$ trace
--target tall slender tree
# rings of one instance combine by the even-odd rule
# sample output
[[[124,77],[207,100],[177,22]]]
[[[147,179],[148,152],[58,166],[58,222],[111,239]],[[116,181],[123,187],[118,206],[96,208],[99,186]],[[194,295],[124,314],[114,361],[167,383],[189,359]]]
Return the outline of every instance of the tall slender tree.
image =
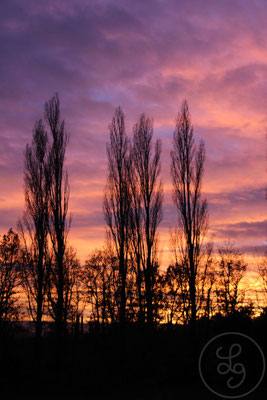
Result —
[[[178,116],[176,126],[173,137],[173,149],[171,152],[171,173],[173,184],[173,199],[176,206],[178,217],[178,226],[177,233],[180,237],[180,252],[182,263],[185,269],[189,287],[190,309],[190,321],[193,326],[195,325],[197,309],[196,304],[196,278],[199,272],[199,265],[203,241],[207,228],[208,222],[207,203],[205,199],[202,199],[201,193],[204,170],[205,150],[203,141],[198,146],[195,144],[192,124],[187,101],[184,101]]]
[[[130,216],[130,222],[129,226],[130,230],[130,246],[129,251],[132,265],[135,272],[135,284],[138,306],[138,319],[139,323],[143,323],[145,320],[144,288],[144,275],[143,271],[144,259],[144,253],[143,249],[144,239],[144,227],[142,203],[141,190],[138,180],[134,164],[133,153],[131,149],[131,160],[129,164],[129,180],[131,192],[131,204],[129,218]]]
[[[115,111],[111,124],[109,125],[110,137],[110,141],[107,145],[108,167],[109,171],[108,180],[104,197],[103,209],[105,218],[108,228],[108,235],[114,245],[115,251],[119,261],[119,282],[120,304],[119,316],[121,325],[125,323],[126,317],[126,285],[129,238],[129,220],[130,198],[130,187],[128,179],[129,159],[129,142],[126,136],[124,114],[122,110],[119,106]]]
[[[153,152],[153,121],[143,113],[134,127],[133,145],[131,151],[135,171],[132,177],[136,180],[137,189],[133,188],[136,192],[134,196],[135,202],[133,205],[138,244],[141,247],[137,254],[142,251],[143,268],[145,281],[145,289],[147,320],[147,324],[152,324],[154,319],[153,304],[153,289],[155,281],[155,274],[157,270],[157,261],[156,257],[157,241],[157,229],[162,217],[162,206],[163,196],[162,185],[159,180],[160,168],[161,142],[157,139]]]
[[[53,294],[53,306],[58,337],[61,337],[66,327],[64,325],[64,287],[65,283],[64,268],[64,259],[68,234],[70,226],[71,219],[68,215],[69,191],[68,174],[64,169],[65,153],[69,138],[65,128],[64,120],[61,119],[59,98],[56,93],[45,105],[45,118],[47,122],[52,139],[52,142],[49,151],[46,172],[46,178],[48,183],[49,195],[49,214],[48,227],[53,249],[53,259],[51,265],[53,269],[53,280],[55,284],[55,291]]]
[[[24,241],[24,277],[23,282],[26,289],[28,299],[28,303],[31,316],[35,322],[35,330],[36,338],[40,339],[42,332],[42,321],[44,310],[44,303],[46,288],[46,265],[45,260],[47,245],[47,235],[48,231],[47,227],[48,217],[48,189],[45,172],[46,168],[48,149],[48,140],[46,131],[40,119],[34,126],[32,144],[26,146],[25,157],[24,177],[25,193],[25,210],[23,219],[19,224]],[[24,232],[25,227],[31,244],[27,246],[27,241]]]

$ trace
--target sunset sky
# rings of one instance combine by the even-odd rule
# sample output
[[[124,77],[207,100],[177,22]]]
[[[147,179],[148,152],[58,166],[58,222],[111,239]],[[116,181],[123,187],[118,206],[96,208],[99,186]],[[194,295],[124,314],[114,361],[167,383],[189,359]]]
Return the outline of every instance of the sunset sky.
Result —
[[[24,205],[23,182],[24,149],[26,144],[31,142],[32,129],[36,120],[42,117],[44,104],[55,92],[59,92],[62,113],[70,136],[66,159],[71,190],[70,209],[73,219],[70,238],[83,261],[89,251],[104,244],[105,224],[102,212],[102,197],[107,175],[106,143],[109,139],[108,127],[116,106],[120,105],[125,112],[127,131],[131,137],[132,127],[141,113],[145,112],[154,119],[154,137],[162,139],[162,178],[164,186],[164,214],[160,229],[161,250],[167,252],[169,244],[169,229],[175,226],[176,216],[171,197],[170,152],[176,116],[184,98],[188,100],[197,141],[204,138],[207,153],[203,191],[209,203],[210,234],[216,244],[229,238],[245,250],[262,249],[266,241],[267,203],[265,198],[266,176],[267,80],[267,0],[194,0],[115,0],[27,1],[1,0],[0,11],[0,184],[0,234],[5,233],[10,226],[16,229],[16,222],[22,215]]]

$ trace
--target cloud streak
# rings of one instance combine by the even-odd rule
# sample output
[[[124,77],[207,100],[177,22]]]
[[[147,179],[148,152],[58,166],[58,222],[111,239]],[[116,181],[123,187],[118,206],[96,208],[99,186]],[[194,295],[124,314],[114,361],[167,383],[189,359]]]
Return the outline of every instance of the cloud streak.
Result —
[[[71,136],[66,159],[71,183],[71,206],[74,217],[71,238],[84,258],[86,254],[85,238],[91,236],[94,244],[104,241],[104,224],[102,214],[102,195],[107,174],[106,143],[108,139],[108,126],[115,107],[120,104],[125,112],[129,135],[140,113],[144,111],[154,118],[155,137],[161,137],[163,144],[162,173],[165,190],[164,218],[161,231],[163,243],[167,243],[167,231],[175,222],[175,210],[171,203],[170,159],[169,155],[176,116],[182,100],[188,98],[197,140],[204,138],[207,150],[205,180],[203,188],[210,205],[210,228],[222,238],[230,236],[243,245],[262,244],[265,239],[264,227],[266,214],[264,193],[265,181],[265,141],[267,88],[267,29],[266,25],[267,7],[265,0],[243,0],[216,2],[209,0],[201,1],[147,0],[86,1],[78,0],[40,3],[32,0],[27,1],[27,5],[18,0],[2,0],[0,7],[0,41],[1,45],[0,82],[0,173],[1,193],[0,197],[1,233],[14,225],[23,212],[23,154],[26,143],[30,142],[34,122],[42,116],[44,102],[57,91],[60,95],[63,116]],[[88,249],[92,247],[88,239]]]

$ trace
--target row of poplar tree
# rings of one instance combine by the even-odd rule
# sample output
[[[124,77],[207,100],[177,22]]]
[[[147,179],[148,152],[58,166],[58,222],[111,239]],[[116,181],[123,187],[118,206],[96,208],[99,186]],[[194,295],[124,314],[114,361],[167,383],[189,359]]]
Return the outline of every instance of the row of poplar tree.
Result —
[[[21,317],[23,310],[18,308],[19,296],[26,299],[26,309],[35,324],[36,338],[42,337],[44,319],[53,320],[59,338],[68,330],[68,322],[79,321],[85,313],[90,321],[100,324],[139,322],[151,325],[161,322],[195,324],[198,317],[209,318],[217,312],[227,316],[244,308],[244,291],[239,288],[247,267],[242,255],[229,243],[219,249],[219,257],[213,257],[212,245],[204,242],[208,227],[207,202],[201,195],[205,156],[205,147],[203,142],[195,144],[192,124],[187,102],[183,102],[176,123],[171,154],[171,174],[173,186],[173,199],[177,212],[177,225],[171,236],[173,263],[164,271],[160,270],[158,250],[158,228],[162,218],[163,191],[160,175],[161,140],[153,141],[153,121],[143,113],[134,127],[132,140],[126,135],[124,112],[118,107],[109,126],[110,140],[107,145],[108,167],[108,178],[104,193],[103,210],[107,226],[107,243],[105,247],[92,253],[84,265],[80,265],[74,249],[69,246],[67,240],[71,222],[68,211],[69,193],[68,175],[64,167],[65,153],[69,138],[60,114],[59,98],[56,94],[45,104],[44,119],[35,123],[31,145],[26,145],[24,174],[25,210],[22,218],[18,224],[18,234],[11,230],[0,240],[0,323]],[[266,264],[262,264],[260,271],[266,294]],[[248,306],[245,312],[251,312]]]

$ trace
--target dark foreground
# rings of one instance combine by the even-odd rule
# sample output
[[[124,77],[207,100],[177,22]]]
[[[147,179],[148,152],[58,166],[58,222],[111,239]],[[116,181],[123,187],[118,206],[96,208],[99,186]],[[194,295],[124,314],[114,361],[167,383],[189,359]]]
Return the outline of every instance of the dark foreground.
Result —
[[[1,330],[0,357],[1,364],[0,385],[0,399],[7,399],[90,399],[119,399],[140,400],[151,399],[155,400],[182,399],[218,399],[219,397],[207,390],[200,377],[198,363],[200,353],[209,339],[223,332],[241,332],[256,340],[266,357],[267,317],[254,320],[237,316],[229,319],[221,318],[209,322],[203,321],[198,323],[196,335],[187,327],[170,327],[162,326],[156,329],[137,326],[126,326],[123,331],[118,327],[93,328],[86,334],[67,335],[59,344],[52,332],[42,339],[41,355],[37,356],[34,338],[11,326]],[[257,379],[259,360],[255,359],[252,352],[251,359],[243,360],[247,370],[246,384],[249,388],[250,380]],[[247,399],[267,399],[266,374],[259,387],[245,398]],[[208,379],[212,386],[217,378],[216,367],[209,369]],[[207,359],[206,363],[214,361]]]

